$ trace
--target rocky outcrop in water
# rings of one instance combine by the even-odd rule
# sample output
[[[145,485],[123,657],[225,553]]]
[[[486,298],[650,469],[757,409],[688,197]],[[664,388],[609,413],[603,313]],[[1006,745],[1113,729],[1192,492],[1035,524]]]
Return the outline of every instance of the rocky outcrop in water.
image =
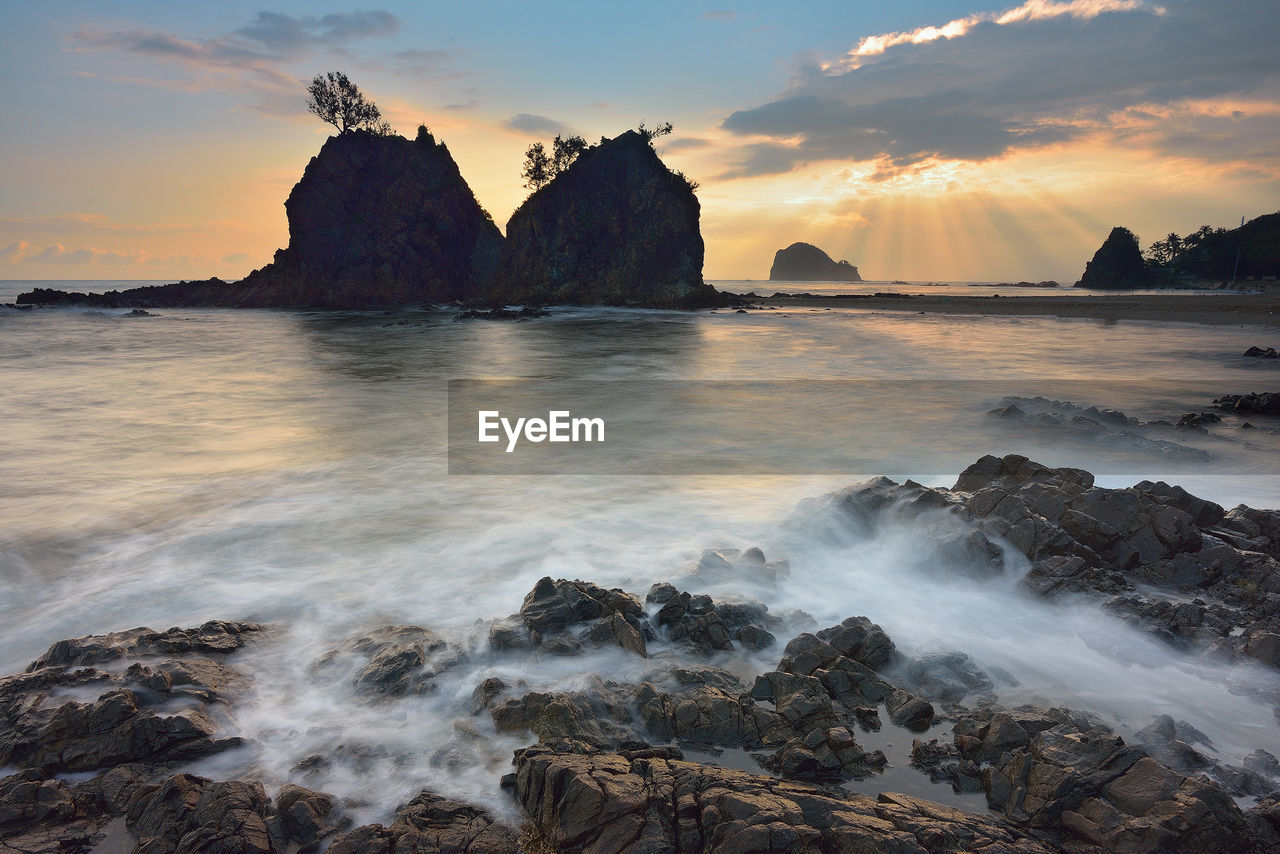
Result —
[[[244,647],[291,642],[255,624],[214,621],[193,629],[140,629],[57,642],[20,674],[0,680],[0,764],[13,772],[0,780],[0,852],[91,851],[109,837],[137,852],[220,851],[385,854],[398,851],[765,851],[1204,852],[1280,851],[1280,761],[1264,747],[1228,761],[1198,729],[1153,709],[1149,724],[1123,738],[1089,711],[1000,704],[1013,676],[947,649],[907,657],[872,616],[853,616],[821,629],[799,613],[775,614],[755,599],[723,600],[656,583],[645,597],[584,582],[541,578],[509,620],[477,626],[468,638],[448,639],[420,626],[384,626],[349,636],[310,664],[317,683],[374,703],[389,719],[429,703],[442,714],[458,713],[446,743],[397,748],[347,739],[296,763],[286,780],[264,785],[254,743],[236,735],[237,711],[256,701]],[[918,524],[928,532],[942,570],[993,584],[1016,568],[1029,595],[1099,606],[1214,665],[1248,664],[1233,687],[1280,707],[1280,695],[1258,667],[1280,669],[1280,512],[1220,506],[1158,481],[1106,490],[1086,470],[1046,467],[1020,456],[990,457],[969,466],[950,490],[877,478],[807,504],[798,519],[816,536],[851,542],[885,524]],[[528,821],[519,834],[493,812],[423,789],[377,822],[354,827],[351,815],[366,804],[325,793],[325,780],[407,772],[412,753],[429,752],[433,768],[478,766],[486,734],[525,739],[506,782]],[[990,813],[964,812],[904,794],[861,795],[839,786],[873,785],[891,764],[891,740],[912,740],[909,762],[925,776],[986,801]],[[685,580],[751,580],[761,590],[786,581],[785,565],[758,552],[723,549],[702,554]],[[478,660],[562,672],[550,658],[568,650],[606,671],[544,690],[472,669]],[[760,661],[745,649],[777,662],[748,682],[725,666]],[[237,771],[220,780],[188,763],[213,756]],[[734,750],[755,771],[692,760]],[[770,639],[783,631],[789,642],[772,656]],[[626,675],[607,672],[623,660]],[[1245,810],[1233,798],[1256,798]]]
[[[502,243],[500,231],[476,201],[446,146],[421,127],[415,140],[355,130],[330,138],[311,161],[285,203],[290,237],[288,248],[276,251],[274,261],[233,284],[216,279],[90,295],[41,290],[19,296],[21,303],[71,303],[116,307],[195,306],[356,308],[410,305],[478,297],[496,270]]]
[[[993,820],[905,796],[885,794],[875,798],[657,756],[632,757],[615,753],[566,753],[547,748],[531,748],[517,753],[516,791],[521,805],[547,848],[565,853],[665,851],[743,853],[788,851],[827,852],[909,852],[975,850],[1024,854],[1058,850],[1035,841],[1030,835]]]
[[[1136,236],[1126,228],[1116,226],[1087,264],[1081,279],[1074,285],[1078,287],[1098,289],[1132,289],[1152,286],[1152,279],[1143,259]]]
[[[819,281],[858,282],[862,281],[857,268],[845,260],[835,261],[823,250],[811,244],[801,242],[797,242],[776,252],[769,276],[770,281]]]
[[[588,304],[666,308],[684,308],[725,304],[727,300],[702,280],[704,245],[699,229],[700,204],[688,180],[666,168],[644,134],[632,130],[585,150],[570,167],[532,195],[510,217],[500,270],[491,292],[497,303]]]

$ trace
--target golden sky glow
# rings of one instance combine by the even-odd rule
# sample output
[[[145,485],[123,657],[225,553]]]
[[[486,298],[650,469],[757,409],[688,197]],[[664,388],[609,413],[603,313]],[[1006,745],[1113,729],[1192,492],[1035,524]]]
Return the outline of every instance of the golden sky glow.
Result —
[[[264,263],[288,240],[283,201],[328,132],[302,108],[302,80],[329,67],[345,67],[401,133],[411,136],[422,121],[448,144],[465,178],[501,227],[526,194],[517,177],[525,147],[559,129],[594,140],[638,124],[672,120],[677,133],[658,142],[664,160],[700,182],[708,280],[766,278],[774,251],[797,240],[813,242],[877,280],[1073,280],[1113,225],[1126,225],[1146,243],[1169,232],[1227,225],[1280,208],[1280,66],[1267,42],[1280,20],[1275,3],[1249,0],[1158,5],[1144,0],[1032,0],[1016,5],[939,0],[885,9],[802,3],[785,16],[768,3],[697,12],[680,3],[658,3],[644,15],[603,8],[582,15],[595,41],[548,29],[537,18],[477,9],[426,12],[410,5],[314,16],[305,4],[285,2],[269,14],[235,2],[215,15],[189,11],[161,13],[128,3],[71,3],[85,14],[57,16],[9,5],[0,14],[4,75],[14,83],[12,112],[32,118],[0,129],[0,279],[159,279],[237,277]],[[672,43],[661,61],[649,53],[657,33]]]

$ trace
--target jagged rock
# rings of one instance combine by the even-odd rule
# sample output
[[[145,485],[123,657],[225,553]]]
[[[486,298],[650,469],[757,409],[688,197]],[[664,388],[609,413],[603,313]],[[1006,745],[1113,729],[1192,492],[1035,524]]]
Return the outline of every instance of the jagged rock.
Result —
[[[1026,854],[1055,850],[995,820],[900,795],[886,793],[877,798],[715,767],[657,758],[629,759],[618,754],[564,754],[541,747],[517,751],[516,795],[545,846],[566,854],[604,851],[631,854],[647,851],[716,852],[739,854],[780,851],[835,852],[908,852],[964,850]]]
[[[140,628],[94,636],[58,641],[25,669],[28,674],[44,668],[89,665],[114,661],[124,657],[168,656],[197,654],[205,656],[229,653],[241,648],[264,628],[260,625],[246,622],[210,621],[197,628],[191,629],[172,628],[164,632],[157,632],[149,628]]]
[[[1212,401],[1219,410],[1241,413],[1252,413],[1270,415],[1280,414],[1280,392],[1274,393],[1251,393],[1240,395],[1225,395]]]
[[[637,597],[618,589],[607,590],[591,583],[543,577],[525,598],[519,614],[494,624],[490,630],[490,646],[495,649],[522,648],[526,643],[551,654],[574,655],[580,651],[582,640],[595,645],[614,644],[643,657],[647,656],[647,640],[655,636],[643,606]],[[575,637],[568,633],[569,628],[587,622],[592,623]],[[523,623],[528,636],[521,633],[517,619]]]
[[[1064,830],[1108,851],[1171,852],[1256,851],[1257,837],[1229,794],[1200,778],[1186,777],[1151,759],[1142,748],[1128,746],[1105,727],[1063,723],[1036,733],[1025,746],[1003,753],[997,765],[983,769],[983,782],[990,805],[1014,821],[1060,834]]]
[[[978,667],[967,654],[956,652],[926,654],[909,661],[906,668],[907,678],[918,695],[928,700],[958,701],[972,693],[986,694],[992,691],[994,686],[989,676]]]
[[[28,770],[0,779],[0,853],[47,854],[70,851],[91,851],[111,817],[101,801],[91,792],[58,779],[47,779],[38,771]]]
[[[283,848],[289,843],[306,847],[315,845],[351,822],[340,816],[340,809],[331,796],[292,784],[287,784],[282,787],[275,800],[274,813],[268,822],[272,837],[287,843],[276,847]]]
[[[893,723],[911,730],[920,731],[926,729],[932,724],[935,712],[932,704],[901,689],[895,689],[885,700],[886,710]]]
[[[770,281],[818,281],[861,282],[862,280],[856,267],[843,260],[837,262],[818,247],[802,242],[797,242],[776,252],[769,276]]]
[[[725,303],[725,299],[702,280],[704,246],[699,230],[700,203],[686,180],[665,167],[644,135],[630,131],[585,150],[564,172],[529,197],[510,217],[500,269],[491,291],[494,303],[630,305],[665,308],[692,307]]]
[[[1273,359],[1280,358],[1280,355],[1275,348],[1262,348],[1255,346],[1251,346],[1243,353],[1243,357],[1256,358]]]
[[[1116,226],[1110,233],[1102,245],[1087,264],[1084,272],[1076,287],[1101,289],[1128,289],[1150,287],[1153,281],[1142,257],[1136,236],[1126,228]]]
[[[403,854],[407,852],[439,852],[443,854],[518,854],[521,850],[514,829],[498,821],[485,810],[436,795],[425,790],[397,810],[392,824],[388,827],[378,824],[358,827],[335,839],[328,851],[332,854]]]
[[[217,728],[208,715],[197,709],[170,716],[163,716],[140,706],[138,695],[126,688],[106,692],[94,703],[65,702],[53,710],[37,709],[26,711],[0,738],[0,764],[42,768],[52,771],[88,771],[134,761],[155,763],[199,758],[242,744],[239,738],[216,739]]]
[[[807,736],[789,741],[770,756],[764,764],[769,769],[787,777],[798,779],[831,780],[867,776],[881,772],[887,763],[884,754],[878,750],[870,753],[863,750],[848,727],[840,726],[824,729],[814,729]]]
[[[791,640],[784,649],[785,655],[778,667],[780,671],[808,675],[819,669],[827,669],[840,656],[846,657],[873,670],[887,666],[892,661],[895,651],[894,644],[878,625],[873,623],[865,616],[849,617],[838,625],[821,630],[815,634],[804,633]]]
[[[127,816],[127,826],[137,841],[135,854],[166,854],[170,852],[242,852],[246,854],[276,854],[267,825],[269,801],[261,784],[238,781],[216,782],[190,774],[176,774],[152,789],[150,794],[136,799]]]
[[[356,690],[368,695],[387,698],[431,693],[437,689],[436,677],[470,660],[459,646],[448,643],[429,630],[420,626],[396,625],[382,627],[348,638],[339,648],[325,652],[312,666],[317,674],[328,675],[352,672],[351,681]]]
[[[701,583],[745,582],[772,586],[780,579],[790,576],[790,565],[786,560],[768,561],[760,548],[753,547],[743,551],[732,549],[707,550],[702,554],[690,574]]]

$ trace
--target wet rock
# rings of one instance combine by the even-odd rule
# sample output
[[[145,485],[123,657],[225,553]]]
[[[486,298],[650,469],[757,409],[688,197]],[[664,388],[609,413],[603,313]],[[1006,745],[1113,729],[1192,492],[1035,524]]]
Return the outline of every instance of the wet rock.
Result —
[[[268,829],[269,801],[261,784],[238,781],[216,782],[189,774],[177,774],[156,787],[149,796],[138,799],[129,810],[126,825],[137,841],[135,854],[163,854],[167,852],[242,852],[246,854],[277,854]]]
[[[551,654],[562,655],[578,654],[581,639],[593,644],[614,644],[642,656],[647,655],[647,642],[654,634],[643,606],[636,597],[618,589],[607,590],[591,583],[544,577],[524,599],[519,616],[527,630],[529,644]],[[519,648],[526,644],[514,621],[514,616],[493,626],[490,632],[490,645],[495,649]],[[571,628],[586,623],[592,623],[575,638],[570,633]]]
[[[665,586],[656,586],[657,596],[665,600],[655,616],[655,622],[671,641],[681,645],[689,652],[704,657],[709,657],[717,651],[734,649],[729,630],[711,597],[678,591],[672,596]],[[649,598],[651,603],[657,603],[659,599]],[[654,596],[655,590],[650,590],[650,597]]]
[[[499,732],[518,734],[531,732],[544,742],[560,739],[571,739],[599,747],[613,747],[624,742],[641,740],[632,714],[627,690],[622,686],[593,677],[589,690],[557,693],[529,692],[520,697],[512,697],[490,707],[490,716]]]
[[[975,850],[1030,853],[1052,850],[1019,831],[987,818],[900,795],[884,794],[877,798],[715,767],[664,759],[628,759],[617,754],[562,754],[537,747],[517,752],[516,794],[544,846],[568,854],[605,851],[637,853],[644,851],[718,852],[738,854],[775,851],[841,852],[886,852]]]
[[[1255,346],[1251,346],[1241,356],[1251,358],[1273,359],[1280,358],[1280,355],[1275,348],[1262,348]]]
[[[331,796],[292,784],[285,784],[277,795],[274,807],[274,814],[267,823],[273,838],[285,844],[277,843],[277,847],[283,849],[289,844],[312,848],[351,822],[342,817],[340,809]]]
[[[1229,794],[1200,778],[1182,776],[1146,755],[1141,748],[1128,746],[1106,728],[1063,723],[1035,734],[1027,746],[1003,754],[997,765],[983,769],[983,783],[990,805],[1015,822],[1057,833],[1066,831],[1104,849],[1140,852],[1256,850],[1257,837]]]
[[[890,720],[895,724],[914,731],[923,731],[932,724],[935,712],[932,704],[901,689],[896,689],[884,701]]]
[[[1280,392],[1259,394],[1252,392],[1244,395],[1224,395],[1213,400],[1214,406],[1220,410],[1238,413],[1249,413],[1271,415],[1280,414]]]
[[[46,652],[27,667],[26,672],[31,673],[47,667],[82,666],[114,661],[126,657],[193,655],[209,656],[230,653],[244,646],[264,629],[255,623],[214,620],[192,629],[172,628],[162,633],[145,628],[59,641],[53,644]]]
[[[779,714],[756,705],[749,696],[710,687],[699,687],[690,692],[672,695],[660,692],[651,683],[642,683],[634,692],[634,702],[646,731],[656,741],[676,740],[702,745],[743,747],[749,749],[778,744],[794,734]]]
[[[216,738],[217,727],[208,715],[197,709],[170,716],[163,716],[140,706],[137,694],[127,688],[107,692],[93,703],[66,702],[53,710],[37,709],[26,712],[0,738],[0,764],[43,768],[52,771],[89,771],[129,762],[164,762],[199,758],[242,744],[239,738]]]
[[[879,750],[869,753],[863,750],[848,727],[839,726],[825,729],[813,729],[806,737],[790,740],[765,760],[765,767],[786,777],[799,779],[834,780],[868,776],[881,772],[887,763],[885,756]]]
[[[398,809],[390,826],[375,824],[358,827],[335,839],[328,851],[332,854],[402,854],[406,852],[439,852],[443,854],[517,854],[520,850],[515,831],[483,809],[439,796],[425,790]]]
[[[0,852],[34,852],[38,854],[71,851],[91,851],[102,836],[101,832],[111,817],[100,801],[91,793],[61,780],[47,779],[38,771],[28,770],[0,779]]]
[[[971,694],[989,694],[994,688],[991,678],[977,666],[967,654],[958,652],[929,653],[908,661],[906,670],[907,680],[918,695],[925,699],[956,702]]]
[[[386,698],[428,694],[437,690],[436,677],[468,661],[466,653],[456,645],[447,643],[428,629],[418,626],[396,625],[382,627],[347,639],[339,648],[326,652],[312,666],[317,674],[330,677],[351,672],[351,683],[356,690],[371,697]]]
[[[862,616],[848,618],[839,625],[824,629],[814,634],[804,633],[791,640],[784,649],[785,655],[777,670],[808,675],[819,669],[827,669],[840,657],[846,657],[873,670],[887,666],[893,659],[895,649],[892,641],[877,624]]]
[[[790,576],[789,564],[786,560],[768,561],[760,548],[753,547],[743,551],[732,549],[709,550],[704,552],[690,574],[700,582],[710,584],[721,584],[726,582],[759,584],[772,586],[779,580]]]

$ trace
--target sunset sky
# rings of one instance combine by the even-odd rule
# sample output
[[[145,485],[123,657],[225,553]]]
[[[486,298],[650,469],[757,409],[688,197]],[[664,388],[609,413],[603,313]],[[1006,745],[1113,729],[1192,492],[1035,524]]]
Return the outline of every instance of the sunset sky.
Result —
[[[243,276],[288,242],[283,200],[331,129],[304,110],[304,85],[315,73],[344,69],[404,135],[423,123],[447,143],[473,190],[501,227],[526,194],[518,177],[525,147],[560,132],[609,137],[640,123],[674,122],[676,133],[657,142],[664,159],[700,182],[707,279],[766,278],[775,249],[802,239],[858,266],[866,279],[1073,281],[1113,225],[1127,225],[1147,244],[1171,231],[1230,225],[1280,208],[1280,4],[1274,0],[1028,0],[1023,4],[960,0],[761,3],[434,3],[369,1],[370,8],[263,0],[209,4],[67,0],[39,4],[5,1],[0,6],[0,70],[4,83],[0,157],[0,279],[168,279]]]

